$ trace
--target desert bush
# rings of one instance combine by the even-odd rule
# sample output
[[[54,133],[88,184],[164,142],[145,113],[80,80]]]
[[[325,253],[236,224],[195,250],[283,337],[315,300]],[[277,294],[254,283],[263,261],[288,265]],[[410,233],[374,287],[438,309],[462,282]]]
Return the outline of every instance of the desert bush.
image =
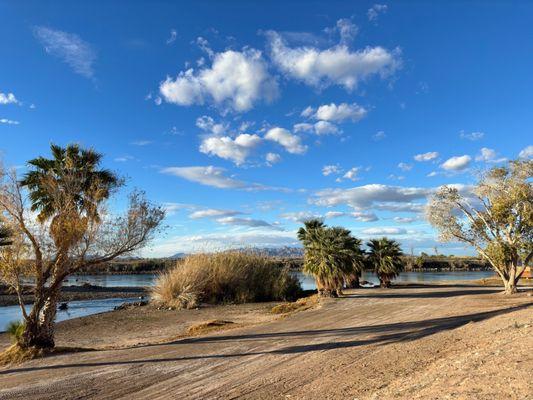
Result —
[[[156,304],[179,308],[195,308],[201,302],[216,304],[223,303],[239,303],[281,300],[295,300],[302,291],[298,279],[290,273],[289,269],[283,267],[270,258],[259,255],[241,252],[221,252],[208,254],[197,254],[186,257],[183,261],[179,261],[175,267],[159,276],[152,291],[152,298]]]
[[[23,322],[19,321],[11,321],[8,325],[6,331],[13,343],[19,343],[22,337],[25,328],[25,324]]]

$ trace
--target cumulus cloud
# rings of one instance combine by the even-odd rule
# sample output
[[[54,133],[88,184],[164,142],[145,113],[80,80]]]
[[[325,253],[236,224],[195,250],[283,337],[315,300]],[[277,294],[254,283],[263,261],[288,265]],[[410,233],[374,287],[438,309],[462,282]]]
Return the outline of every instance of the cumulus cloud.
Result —
[[[336,134],[341,133],[339,129],[336,125],[331,123],[327,121],[319,121],[314,124],[314,130],[317,135],[323,135]]]
[[[343,217],[351,217],[360,222],[373,222],[378,220],[378,217],[372,212],[346,212],[334,211],[330,211],[325,214],[325,218],[328,219]]]
[[[344,174],[342,178],[345,179],[353,181],[359,180],[360,179],[358,175],[361,169],[361,167],[353,167]]]
[[[507,160],[506,158],[497,158],[497,154],[495,150],[488,148],[484,147],[480,149],[480,153],[476,156],[475,160],[478,161],[490,163],[496,163],[503,162]]]
[[[337,165],[325,165],[322,169],[322,173],[324,176],[328,176],[332,174],[338,174],[343,170]]]
[[[520,158],[526,159],[533,158],[533,145],[529,145],[520,151],[519,155],[519,159]]]
[[[243,165],[253,149],[258,146],[261,141],[260,137],[254,134],[240,134],[234,138],[234,139],[228,136],[221,137],[215,136],[208,137],[203,139],[199,149],[201,153],[217,156],[221,158],[233,161],[237,165]]]
[[[474,132],[468,133],[464,131],[461,131],[459,135],[461,137],[460,138],[472,141],[474,141],[480,140],[484,137],[485,133],[483,132]]]
[[[426,152],[428,153],[423,153],[415,155],[414,158],[415,161],[422,162],[430,161],[436,159],[439,155],[439,153],[437,152]]]
[[[34,31],[35,35],[44,47],[46,52],[57,57],[70,66],[76,73],[88,78],[93,78],[94,74],[93,65],[96,59],[96,53],[90,44],[82,40],[78,35],[57,30],[42,26],[36,27]]]
[[[225,133],[228,129],[228,125],[224,123],[216,123],[212,117],[204,115],[196,119],[196,126],[204,131],[217,135],[221,135]]]
[[[289,47],[280,34],[271,30],[267,35],[272,59],[275,64],[285,75],[294,78],[314,87],[321,88],[333,85],[339,85],[350,91],[356,89],[360,83],[373,76],[387,77],[396,71],[401,65],[400,49],[390,51],[382,47],[368,47],[355,51],[350,50],[345,44],[340,44],[324,50],[312,46],[298,47]]]
[[[469,155],[464,155],[462,156],[455,156],[450,158],[444,162],[440,167],[448,171],[461,171],[465,170],[469,166],[472,159]]]
[[[289,212],[281,214],[280,217],[284,219],[290,220],[294,222],[302,223],[310,219],[313,219],[318,218],[318,219],[322,218],[320,214],[315,213],[308,211],[300,211],[296,212]]]
[[[388,6],[383,4],[374,4],[369,10],[368,8],[367,14],[368,20],[372,22],[376,22],[380,14],[386,13],[387,9],[388,11]]]
[[[294,135],[286,129],[278,127],[274,127],[269,130],[264,137],[267,140],[273,141],[279,144],[284,147],[286,151],[292,154],[304,154],[307,150],[307,146],[302,144],[299,136]]]
[[[266,154],[265,158],[266,160],[268,165],[270,166],[279,162],[280,160],[281,162],[281,157],[279,154],[270,152]]]
[[[0,92],[0,103],[1,105],[14,104],[20,104],[20,102],[18,101],[13,93],[4,93]]]
[[[413,165],[402,162],[400,162],[397,167],[403,171],[408,171],[412,170],[413,166]]]
[[[372,208],[391,211],[412,211],[416,209],[420,210],[421,204],[411,202],[418,200],[425,199],[427,195],[431,193],[430,189],[415,187],[408,187],[392,186],[380,184],[371,184],[345,189],[326,189],[316,192],[309,200],[312,204],[328,207],[342,205],[347,205],[357,210],[367,210]]]
[[[346,120],[350,120],[356,122],[365,117],[368,112],[365,108],[355,103],[350,104],[346,103],[335,104],[333,103],[322,105],[315,110],[313,107],[308,107],[302,111],[301,116],[312,117],[318,120],[322,120],[332,122],[341,122]]]
[[[228,50],[214,55],[212,66],[203,68],[197,71],[190,69],[180,72],[175,79],[169,77],[160,84],[159,90],[161,95],[166,102],[184,106],[198,104],[211,103],[225,110],[230,110],[241,112],[249,110],[258,102],[263,100],[269,102],[273,100],[278,94],[278,85],[276,80],[268,71],[267,66],[260,51],[248,48],[241,51]]]

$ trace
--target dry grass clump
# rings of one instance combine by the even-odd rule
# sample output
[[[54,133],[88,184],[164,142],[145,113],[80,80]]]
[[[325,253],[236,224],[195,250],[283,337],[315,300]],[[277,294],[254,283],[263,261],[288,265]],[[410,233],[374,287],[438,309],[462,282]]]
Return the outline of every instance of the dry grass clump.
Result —
[[[13,364],[18,364],[31,359],[42,357],[47,353],[42,349],[32,348],[24,349],[16,343],[0,353],[0,366],[3,366]]]
[[[213,331],[234,327],[236,325],[233,321],[217,320],[213,320],[205,322],[200,323],[190,326],[187,330],[187,335],[197,335]]]
[[[275,306],[270,310],[274,314],[284,314],[297,311],[302,311],[316,307],[319,303],[319,299],[318,295],[312,295],[312,296],[301,298],[294,302],[285,303]]]
[[[301,291],[298,279],[290,273],[288,269],[281,266],[268,257],[242,252],[222,252],[218,253],[190,255],[180,262],[171,270],[159,276],[152,291],[152,298],[156,304],[183,309],[195,308],[202,302],[214,304],[225,303],[240,303],[279,300],[291,300],[296,298]]]

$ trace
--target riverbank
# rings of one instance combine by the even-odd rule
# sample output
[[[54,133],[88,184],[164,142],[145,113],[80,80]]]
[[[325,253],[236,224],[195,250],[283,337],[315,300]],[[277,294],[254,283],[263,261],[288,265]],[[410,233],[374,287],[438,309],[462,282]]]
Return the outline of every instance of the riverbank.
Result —
[[[58,323],[58,345],[99,348],[104,350],[59,355],[0,370],[0,398],[21,399],[91,398],[166,399],[171,392],[174,398],[235,398],[258,399],[286,398],[371,399],[467,399],[527,399],[533,391],[530,373],[533,363],[527,342],[533,333],[533,298],[528,291],[514,296],[503,296],[499,288],[451,285],[426,287],[420,285],[380,289],[360,289],[347,291],[344,298],[324,300],[319,307],[281,317],[268,313],[272,304],[254,304],[234,306],[215,306],[186,311],[172,311],[141,307]],[[189,327],[213,319],[232,321],[231,328],[191,337],[184,337]]]
[[[61,293],[60,302],[65,302],[83,300],[90,300],[116,298],[146,297],[149,292],[149,288],[143,287],[104,287],[89,285],[84,285],[80,286],[63,286]],[[17,296],[9,292],[4,288],[0,288],[0,306],[7,306],[18,305],[18,301]],[[31,288],[27,288],[26,292],[23,297],[25,303],[30,305],[33,300],[33,296],[31,293]]]

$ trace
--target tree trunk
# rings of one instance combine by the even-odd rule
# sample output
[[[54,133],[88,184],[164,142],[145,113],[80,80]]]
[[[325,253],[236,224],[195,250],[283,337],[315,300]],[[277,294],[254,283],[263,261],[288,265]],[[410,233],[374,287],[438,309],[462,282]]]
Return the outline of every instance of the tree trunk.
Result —
[[[507,273],[501,275],[504,284],[505,290],[505,295],[509,295],[517,293],[517,284],[520,277],[517,274],[517,265],[514,263],[510,265],[507,270]]]
[[[338,297],[337,291],[334,289],[321,288],[320,290],[319,288],[319,293],[318,293],[320,297],[334,298]]]
[[[54,335],[55,331],[55,321],[57,309],[57,304],[59,297],[59,290],[57,290],[52,293],[49,293],[44,301],[44,305],[39,312],[31,314],[26,322],[26,326],[20,344],[23,348],[37,347],[35,348],[50,349],[55,347]],[[39,304],[39,299],[36,299],[34,305]]]

